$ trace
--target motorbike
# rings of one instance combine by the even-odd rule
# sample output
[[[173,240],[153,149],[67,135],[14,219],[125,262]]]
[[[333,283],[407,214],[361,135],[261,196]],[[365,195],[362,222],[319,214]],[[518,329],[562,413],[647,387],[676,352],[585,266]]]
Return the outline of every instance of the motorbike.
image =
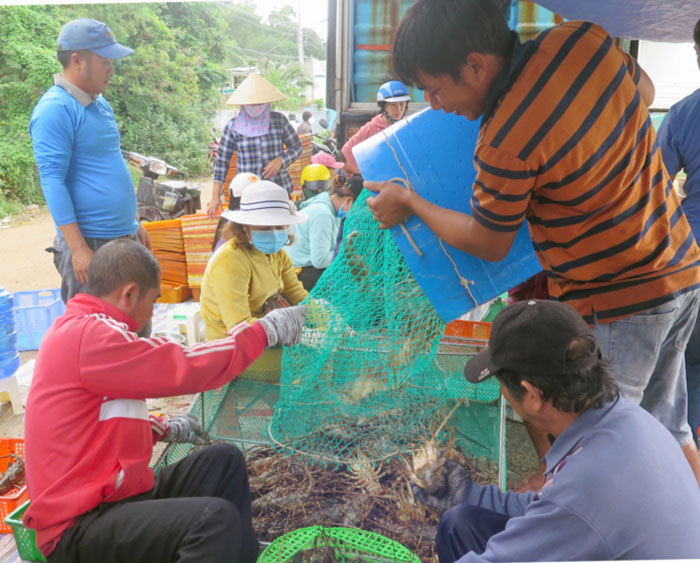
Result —
[[[318,133],[313,133],[311,142],[312,148],[312,154],[316,154],[319,152],[325,152],[333,156],[335,160],[339,160],[340,156],[340,152],[338,149],[335,139],[330,136],[326,137],[323,136]],[[328,124],[324,119],[320,119],[319,124],[325,132],[328,128]]]
[[[220,143],[220,139],[216,136],[214,128],[212,130],[212,142],[209,143],[208,148],[209,152],[208,157],[208,164],[212,169],[218,157],[218,150]]]
[[[192,214],[199,210],[201,206],[199,186],[189,186],[186,182],[179,180],[171,180],[156,182],[159,176],[171,177],[181,175],[181,171],[162,160],[152,156],[145,156],[132,151],[122,151],[125,160],[139,167],[143,174],[139,182],[137,190],[137,200],[138,204],[137,215],[139,222],[174,219],[186,214]]]

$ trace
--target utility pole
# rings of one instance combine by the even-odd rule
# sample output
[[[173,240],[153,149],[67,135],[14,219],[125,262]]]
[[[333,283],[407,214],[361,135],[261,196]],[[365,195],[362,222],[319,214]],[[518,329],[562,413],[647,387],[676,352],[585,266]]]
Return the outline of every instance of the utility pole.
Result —
[[[298,7],[297,11],[298,17],[297,36],[298,52],[298,56],[300,67],[303,72],[304,69],[304,57],[303,42],[302,23],[301,14],[302,4],[302,0],[298,0]]]

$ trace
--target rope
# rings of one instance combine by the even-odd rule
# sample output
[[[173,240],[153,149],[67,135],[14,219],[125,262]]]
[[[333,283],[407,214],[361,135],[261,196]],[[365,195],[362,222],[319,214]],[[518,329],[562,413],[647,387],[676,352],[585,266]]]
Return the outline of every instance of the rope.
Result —
[[[438,241],[443,252],[450,262],[463,288],[464,287],[476,307],[478,303],[469,286],[475,284],[475,282],[464,277],[460,272],[455,262],[445,247],[441,238],[438,236]],[[397,153],[384,129],[382,133],[395,158],[396,162],[403,172],[404,178],[396,177],[389,180],[390,182],[394,182],[402,185],[410,191],[415,192],[415,190],[410,182],[408,173],[401,163]],[[399,225],[417,254],[422,257],[422,254],[403,224]]]
[[[382,133],[389,147],[394,155],[396,161],[404,174],[404,178],[393,178],[389,181],[400,183],[409,191],[416,192],[408,180],[408,175],[401,162],[396,151],[384,129]],[[400,223],[399,226],[404,234],[407,238],[412,247],[419,257],[424,256],[403,223]]]

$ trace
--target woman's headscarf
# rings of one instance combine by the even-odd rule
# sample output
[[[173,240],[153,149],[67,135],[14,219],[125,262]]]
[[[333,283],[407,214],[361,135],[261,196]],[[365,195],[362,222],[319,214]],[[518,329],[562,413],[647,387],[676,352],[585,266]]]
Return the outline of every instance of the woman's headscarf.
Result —
[[[270,120],[270,103],[264,103],[262,104],[249,104],[241,105],[239,113],[234,122],[234,130],[240,134],[247,137],[257,137],[267,134],[269,130]]]

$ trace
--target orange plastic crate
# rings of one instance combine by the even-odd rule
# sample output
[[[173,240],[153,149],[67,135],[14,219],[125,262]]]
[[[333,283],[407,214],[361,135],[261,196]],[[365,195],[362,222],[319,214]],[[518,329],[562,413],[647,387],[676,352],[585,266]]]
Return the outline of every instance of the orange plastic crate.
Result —
[[[26,483],[18,488],[11,489],[7,494],[0,496],[0,533],[12,533],[12,528],[5,523],[5,518],[17,508],[29,499]],[[24,460],[25,456],[24,451],[24,439],[0,438],[0,456],[8,456],[0,458],[0,470],[3,474],[13,460],[9,455],[11,453],[16,455]]]
[[[160,288],[161,292],[161,296],[157,300],[158,303],[180,303],[188,299],[192,296],[192,290],[186,285],[173,286],[162,284]]]
[[[468,338],[488,340],[491,328],[491,323],[476,321],[467,321],[458,319],[447,324],[444,333],[447,336],[452,336],[464,338]]]

